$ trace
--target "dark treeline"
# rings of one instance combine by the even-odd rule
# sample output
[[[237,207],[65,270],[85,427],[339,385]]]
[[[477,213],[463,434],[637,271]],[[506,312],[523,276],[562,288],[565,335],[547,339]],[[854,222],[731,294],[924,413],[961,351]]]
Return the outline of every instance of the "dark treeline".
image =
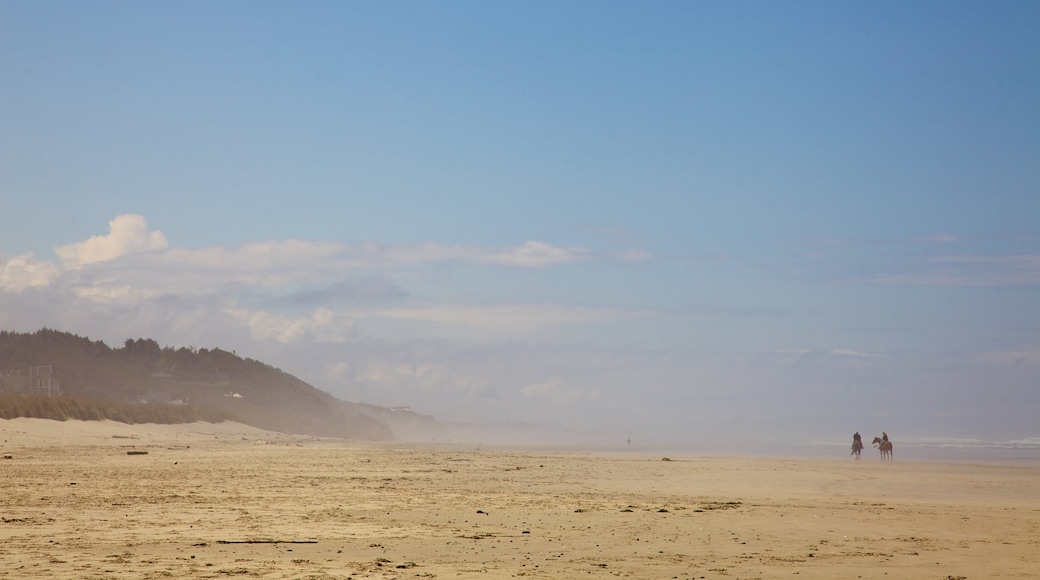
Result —
[[[260,428],[290,433],[366,439],[391,439],[394,435],[385,423],[362,412],[367,406],[344,402],[274,367],[218,348],[165,347],[150,338],[128,339],[121,348],[113,348],[102,342],[60,331],[45,328],[30,334],[0,330],[0,373],[10,371],[26,372],[30,368],[48,364],[66,399],[104,403],[110,414],[97,417],[138,422],[135,413],[180,416],[191,422],[191,411],[157,411],[158,407],[188,407],[203,416],[221,420],[229,418]],[[68,405],[67,409],[83,406],[79,412],[98,414],[82,402]],[[155,405],[153,411],[130,411],[133,407]],[[184,404],[171,406],[170,401]]]

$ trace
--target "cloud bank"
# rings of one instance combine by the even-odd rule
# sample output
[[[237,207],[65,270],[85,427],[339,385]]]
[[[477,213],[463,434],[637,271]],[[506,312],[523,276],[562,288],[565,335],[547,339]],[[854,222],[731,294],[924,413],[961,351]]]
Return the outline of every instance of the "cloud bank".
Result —
[[[506,338],[547,326],[630,317],[634,313],[618,309],[495,301],[482,304],[457,304],[410,300],[402,281],[422,280],[433,266],[448,264],[486,268],[545,269],[590,261],[648,260],[650,255],[600,256],[581,246],[558,246],[539,241],[526,241],[514,246],[492,247],[430,243],[391,246],[374,242],[351,243],[292,239],[245,243],[234,247],[217,246],[194,248],[171,246],[163,232],[151,230],[145,217],[126,213],[110,220],[108,233],[54,248],[58,263],[24,255],[0,261],[0,286],[8,303],[23,302],[31,308],[9,310],[2,321],[5,325],[26,328],[48,324],[63,328],[78,320],[111,319],[100,332],[107,338],[150,328],[174,341],[199,341],[200,336],[181,336],[170,331],[184,326],[182,319],[205,319],[223,335],[241,334],[257,341],[271,340],[286,344],[308,341],[344,342],[356,336],[358,320],[382,320],[441,324],[486,329]]]
[[[635,272],[647,261],[659,267],[690,268],[690,260],[667,261],[639,248],[605,252],[532,240],[501,247],[423,243],[407,245],[290,239],[198,248],[177,247],[139,215],[121,215],[110,221],[108,233],[55,248],[56,260],[43,260],[29,254],[0,259],[0,328],[30,332],[46,325],[118,344],[126,338],[149,337],[171,346],[220,346],[272,363],[342,398],[386,405],[406,405],[445,419],[535,423],[694,441],[715,437],[760,437],[782,428],[792,437],[801,429],[839,430],[868,416],[894,430],[920,428],[956,430],[958,420],[1015,436],[1040,408],[1040,396],[1029,390],[1040,373],[1040,345],[1024,330],[1023,339],[964,350],[863,346],[864,335],[880,346],[895,333],[836,328],[825,346],[803,344],[804,338],[724,343],[721,337],[739,327],[751,338],[796,316],[791,308],[682,304],[672,307],[608,306],[595,291],[566,300],[505,298],[517,280],[558,281],[583,266]],[[815,243],[812,255],[786,264],[846,284],[916,287],[1014,287],[1040,284],[1040,259],[1038,255],[970,252],[963,237],[941,234],[917,237],[898,244]]]

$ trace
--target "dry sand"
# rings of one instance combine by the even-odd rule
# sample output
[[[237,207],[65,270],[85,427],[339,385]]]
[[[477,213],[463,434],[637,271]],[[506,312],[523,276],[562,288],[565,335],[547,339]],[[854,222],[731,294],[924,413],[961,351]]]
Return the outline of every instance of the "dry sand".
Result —
[[[965,465],[911,462],[881,463],[872,453],[863,459],[803,460],[615,455],[475,449],[470,447],[381,445],[273,434],[236,424],[166,426],[20,419],[0,421],[0,463],[0,578],[512,578],[886,578],[959,579],[1040,577],[1040,466]]]

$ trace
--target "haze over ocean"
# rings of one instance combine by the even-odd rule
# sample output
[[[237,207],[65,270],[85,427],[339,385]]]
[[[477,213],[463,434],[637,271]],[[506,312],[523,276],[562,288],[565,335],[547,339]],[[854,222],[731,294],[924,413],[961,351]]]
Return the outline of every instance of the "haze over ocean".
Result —
[[[0,328],[23,332],[53,327],[119,346],[128,338],[152,338],[165,346],[218,347],[269,363],[343,399],[410,408],[440,419],[532,430],[554,428],[652,448],[713,448],[757,442],[846,445],[857,430],[868,440],[886,430],[897,444],[948,442],[1040,448],[1040,262],[1040,5],[1034,2],[796,3],[597,2],[256,2],[162,3],[0,1]]]

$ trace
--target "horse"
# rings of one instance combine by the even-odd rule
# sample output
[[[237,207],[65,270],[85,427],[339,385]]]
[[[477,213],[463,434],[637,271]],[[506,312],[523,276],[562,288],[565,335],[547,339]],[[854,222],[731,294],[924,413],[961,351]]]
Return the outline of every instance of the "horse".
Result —
[[[852,443],[852,452],[851,454],[855,456],[855,459],[860,459],[860,455],[863,448],[864,447],[861,440],[857,439]]]
[[[877,436],[873,439],[872,444],[877,446],[881,454],[882,461],[887,459],[892,461],[893,451],[893,445],[891,441],[883,440]]]

